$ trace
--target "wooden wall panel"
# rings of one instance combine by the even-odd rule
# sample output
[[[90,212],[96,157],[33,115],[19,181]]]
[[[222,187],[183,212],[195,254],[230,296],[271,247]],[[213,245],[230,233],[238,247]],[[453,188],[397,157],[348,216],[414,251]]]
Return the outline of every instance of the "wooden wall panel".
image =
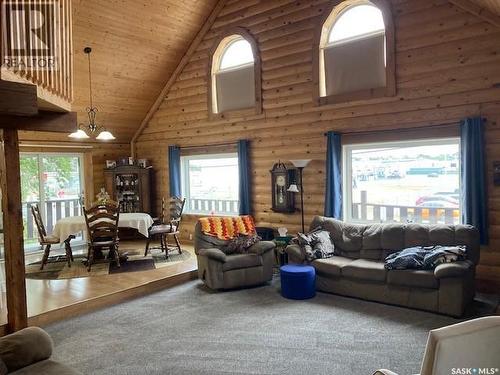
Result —
[[[269,170],[278,159],[309,158],[314,160],[304,171],[306,223],[314,216],[323,212],[325,180],[325,131],[355,132],[422,127],[431,127],[446,124],[458,124],[464,117],[481,115],[487,118],[487,155],[491,244],[485,251],[485,264],[500,264],[500,189],[492,185],[492,161],[500,159],[500,39],[500,29],[444,0],[392,0],[396,34],[397,96],[316,107],[312,102],[312,50],[314,29],[324,10],[327,0],[281,1],[244,0],[228,2],[171,88],[164,101],[138,139],[137,155],[151,160],[156,167],[156,197],[168,196],[167,146],[171,144],[186,146],[234,141],[244,138],[251,140],[251,164],[253,180],[252,200],[258,225],[278,227],[284,225],[292,232],[299,230],[300,214],[280,214],[271,211],[270,180]],[[229,26],[247,27],[258,42],[262,59],[263,114],[210,120],[208,116],[207,91],[209,52],[216,38]],[[183,224],[183,237],[188,240],[197,217],[187,216]],[[500,279],[499,268],[487,268],[486,279]]]

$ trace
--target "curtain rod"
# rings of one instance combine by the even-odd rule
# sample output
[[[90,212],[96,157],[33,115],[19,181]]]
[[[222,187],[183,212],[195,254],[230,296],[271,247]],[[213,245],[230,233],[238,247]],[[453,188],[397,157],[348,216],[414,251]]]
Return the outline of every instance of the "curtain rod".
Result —
[[[427,129],[432,127],[433,129],[438,128],[443,128],[447,127],[458,126],[460,123],[452,122],[453,123],[428,126],[412,127],[396,129],[387,129],[375,130],[361,131],[357,131],[346,132],[338,131],[336,132],[342,135],[359,135],[372,134],[392,132],[402,131],[423,130]],[[328,132],[326,132],[322,134],[327,137]]]
[[[203,145],[184,146],[177,146],[181,149],[185,149],[204,148],[214,147],[225,146],[236,146],[237,144],[237,142],[228,142],[226,143],[209,144]]]

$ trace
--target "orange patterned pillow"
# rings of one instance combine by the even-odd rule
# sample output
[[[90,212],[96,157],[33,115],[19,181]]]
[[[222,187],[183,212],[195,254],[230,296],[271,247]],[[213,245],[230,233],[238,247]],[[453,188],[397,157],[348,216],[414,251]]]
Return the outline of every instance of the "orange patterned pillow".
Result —
[[[201,231],[206,235],[213,236],[223,240],[229,240],[240,234],[247,235],[254,234],[256,233],[254,220],[250,215],[244,215],[246,216],[230,217],[210,217],[200,218],[199,222],[201,226]]]

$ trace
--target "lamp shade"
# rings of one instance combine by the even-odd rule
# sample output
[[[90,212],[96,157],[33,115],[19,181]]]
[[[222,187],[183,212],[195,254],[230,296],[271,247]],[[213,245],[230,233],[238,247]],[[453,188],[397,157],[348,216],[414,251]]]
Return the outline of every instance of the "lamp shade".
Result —
[[[291,163],[297,168],[303,168],[307,166],[311,160],[312,159],[307,159],[299,160],[295,159],[297,160],[290,160]]]
[[[86,139],[90,138],[84,130],[80,129],[78,129],[78,130],[68,135],[68,137],[76,139]]]
[[[299,191],[298,186],[295,184],[291,184],[287,190],[289,192],[298,193]]]
[[[103,132],[102,130],[96,138],[98,140],[112,140],[116,139],[112,134],[111,132],[104,130]]]

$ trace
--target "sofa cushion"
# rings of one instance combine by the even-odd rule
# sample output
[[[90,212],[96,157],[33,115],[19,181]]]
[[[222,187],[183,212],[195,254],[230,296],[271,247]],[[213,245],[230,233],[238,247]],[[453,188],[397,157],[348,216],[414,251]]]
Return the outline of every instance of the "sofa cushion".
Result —
[[[354,261],[353,259],[340,256],[335,256],[328,258],[315,260],[310,264],[316,268],[317,273],[335,276],[341,276],[341,268],[350,263]]]
[[[387,271],[384,267],[384,263],[376,261],[361,259],[357,259],[345,265],[341,269],[341,273],[343,276],[355,278],[368,280],[379,281],[383,282],[386,278]]]
[[[434,270],[412,270],[408,269],[406,270],[389,270],[387,274],[387,280],[388,284],[404,286],[412,287],[429,288],[435,289],[439,288],[439,284],[438,280],[434,275]]]
[[[262,257],[258,255],[254,254],[236,254],[234,255],[230,255],[226,256],[226,261],[223,265],[222,270],[225,271],[237,269],[253,267],[262,265]]]

